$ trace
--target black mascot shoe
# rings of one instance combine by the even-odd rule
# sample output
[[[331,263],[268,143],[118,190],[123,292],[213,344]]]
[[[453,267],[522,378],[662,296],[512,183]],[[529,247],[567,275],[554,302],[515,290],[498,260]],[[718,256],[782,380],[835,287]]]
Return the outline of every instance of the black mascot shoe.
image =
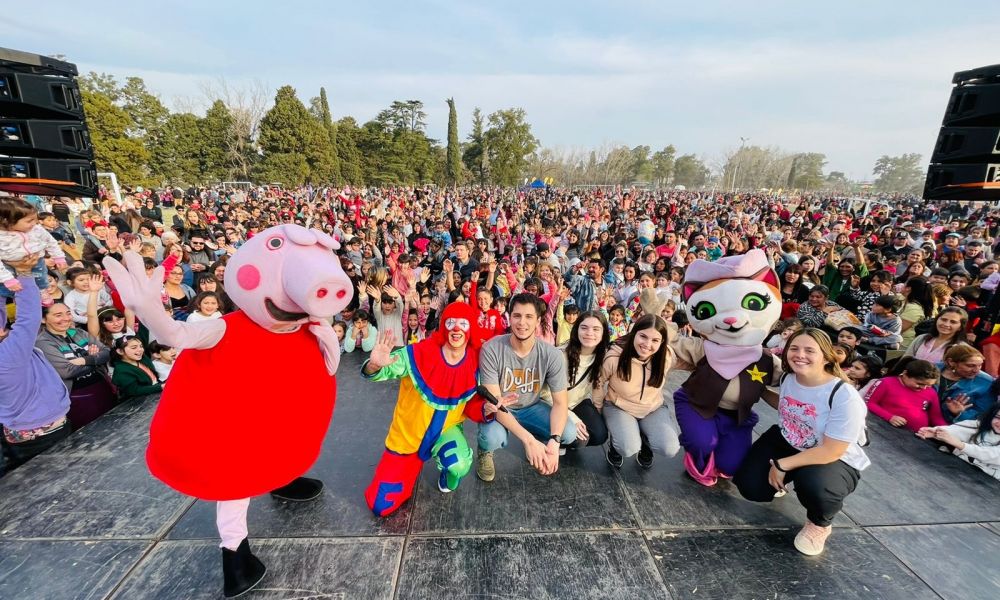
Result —
[[[324,486],[322,481],[315,479],[300,477],[286,485],[270,492],[273,497],[278,499],[297,502],[304,502],[313,500],[317,498],[322,494]]]
[[[240,596],[254,588],[263,578],[266,572],[266,567],[251,551],[246,537],[240,544],[236,552],[223,547],[224,596],[228,599]]]

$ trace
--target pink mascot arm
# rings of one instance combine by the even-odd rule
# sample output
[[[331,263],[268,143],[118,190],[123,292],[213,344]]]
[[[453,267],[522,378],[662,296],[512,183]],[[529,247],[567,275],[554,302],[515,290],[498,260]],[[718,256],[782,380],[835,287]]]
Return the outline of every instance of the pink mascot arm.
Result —
[[[124,257],[125,266],[111,257],[106,257],[103,263],[119,293],[125,307],[133,311],[156,339],[160,343],[179,350],[188,349],[204,349],[213,347],[222,339],[226,330],[225,322],[220,319],[190,323],[176,321],[164,310],[161,291],[164,279],[164,266],[158,267],[150,277],[146,275],[142,258],[136,252],[128,251]]]
[[[332,376],[336,373],[341,358],[340,343],[335,331],[332,326],[328,321],[324,320],[320,322],[311,321],[309,325],[309,331],[315,335],[322,351],[327,372]]]

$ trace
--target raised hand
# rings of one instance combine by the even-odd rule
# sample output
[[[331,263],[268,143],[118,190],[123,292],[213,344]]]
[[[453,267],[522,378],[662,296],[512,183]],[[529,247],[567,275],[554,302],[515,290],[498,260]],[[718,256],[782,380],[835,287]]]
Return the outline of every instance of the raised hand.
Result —
[[[105,257],[103,263],[125,306],[145,320],[144,314],[153,309],[158,308],[162,312],[161,292],[164,279],[164,269],[161,265],[155,269],[151,276],[147,276],[142,257],[135,252],[127,251],[123,258],[124,265],[112,257]]]
[[[104,288],[104,278],[102,274],[94,274],[89,277],[89,291],[93,293],[97,293],[101,292]]]
[[[376,370],[394,363],[398,358],[391,356],[394,346],[394,335],[393,331],[388,329],[381,333],[377,342],[370,354],[369,359],[369,365]]]

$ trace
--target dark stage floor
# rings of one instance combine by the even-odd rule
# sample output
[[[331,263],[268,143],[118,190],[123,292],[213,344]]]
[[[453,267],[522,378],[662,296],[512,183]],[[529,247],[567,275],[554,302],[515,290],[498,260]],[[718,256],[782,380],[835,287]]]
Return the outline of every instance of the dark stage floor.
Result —
[[[377,462],[396,396],[396,384],[364,383],[358,374],[359,356],[346,356],[341,367],[338,405],[324,453],[310,474],[327,482],[323,498],[300,506],[261,497],[251,504],[250,526],[256,552],[270,568],[267,577],[248,599],[599,599],[694,598],[749,599],[1000,598],[1000,483],[909,435],[872,419],[871,467],[849,501],[823,556],[811,559],[796,553],[791,542],[805,515],[791,494],[769,506],[745,503],[727,483],[708,491],[682,476],[681,459],[659,460],[647,473],[630,460],[619,473],[609,468],[599,448],[567,455],[557,475],[546,479],[530,470],[518,445],[497,454],[498,480],[484,485],[472,472],[455,494],[443,495],[436,489],[433,463],[427,465],[414,499],[394,517],[379,521],[368,512],[361,495]],[[143,458],[152,403],[119,408],[0,481],[0,599],[186,599],[222,597],[213,505],[178,495],[149,476]],[[773,411],[763,406],[761,428],[774,421]]]

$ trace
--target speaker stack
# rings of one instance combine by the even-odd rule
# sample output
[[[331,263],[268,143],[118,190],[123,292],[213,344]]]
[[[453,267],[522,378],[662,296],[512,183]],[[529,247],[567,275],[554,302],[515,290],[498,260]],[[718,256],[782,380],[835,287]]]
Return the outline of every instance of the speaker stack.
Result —
[[[76,78],[78,71],[74,64],[48,57],[0,48],[0,191],[23,194],[96,197],[98,185],[93,150]]]
[[[929,166],[923,197],[929,200],[947,199],[958,200],[1000,200],[1000,64],[956,73],[953,79],[953,89]]]

